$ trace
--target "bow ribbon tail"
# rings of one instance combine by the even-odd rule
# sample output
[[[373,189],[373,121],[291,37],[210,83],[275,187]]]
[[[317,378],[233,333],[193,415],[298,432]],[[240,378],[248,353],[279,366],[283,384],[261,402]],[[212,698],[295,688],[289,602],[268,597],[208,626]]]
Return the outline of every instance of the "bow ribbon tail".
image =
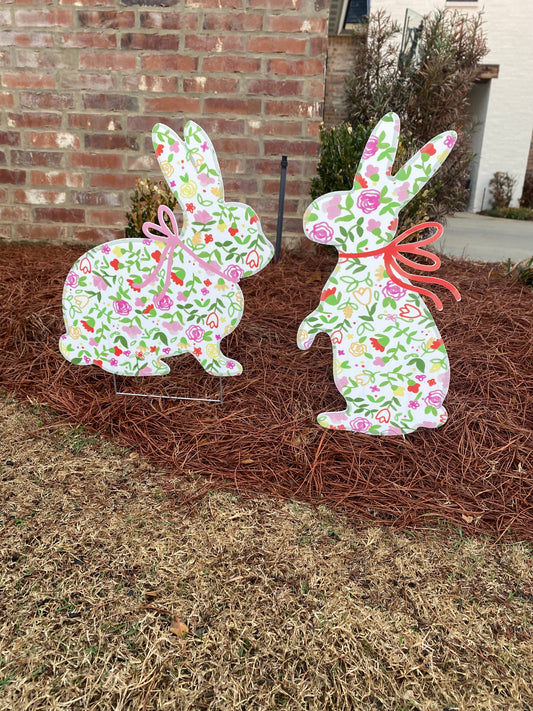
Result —
[[[436,307],[439,311],[443,309],[442,303],[438,296],[431,291],[415,285],[401,281],[401,278],[410,279],[426,283],[438,284],[446,288],[453,294],[458,302],[461,298],[460,293],[452,284],[445,280],[440,278],[420,275],[413,275],[405,272],[395,260],[395,255],[386,255],[384,260],[387,272],[393,282],[402,287],[428,297],[434,301]],[[403,258],[404,263],[420,268],[420,265]],[[428,270],[432,271],[439,267],[431,265],[422,265]]]
[[[167,243],[153,272],[144,279],[140,286],[142,288],[154,282],[162,268],[165,262],[167,262],[164,286],[159,295],[163,296],[169,288],[171,276],[171,269],[174,251],[176,246],[176,242],[179,238],[177,224],[174,214],[166,205],[160,205],[158,209],[158,216],[159,224],[149,222],[145,222],[142,227],[143,232],[147,238],[159,241],[163,240]],[[168,227],[164,220],[165,213],[168,216],[171,223],[171,228]],[[158,235],[151,232],[155,229],[159,233]]]

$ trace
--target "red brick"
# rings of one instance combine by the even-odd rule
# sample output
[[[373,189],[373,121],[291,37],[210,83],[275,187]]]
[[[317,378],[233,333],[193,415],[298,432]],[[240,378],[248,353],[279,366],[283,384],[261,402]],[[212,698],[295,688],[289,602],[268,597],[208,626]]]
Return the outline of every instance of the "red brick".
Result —
[[[273,32],[286,33],[313,33],[326,34],[327,28],[327,18],[313,17],[304,18],[297,16],[284,14],[269,16],[267,19],[267,25],[266,29]]]
[[[198,30],[198,13],[182,13],[172,12],[174,13],[152,11],[154,12],[140,12],[140,23],[141,27],[148,29],[179,30]]]
[[[285,120],[273,121],[267,121],[260,119],[250,119],[248,122],[249,129],[252,134],[256,134],[262,136],[301,136],[303,131],[303,126],[302,121],[289,121]]]
[[[124,229],[101,228],[87,227],[83,227],[81,228],[74,228],[72,232],[73,237],[81,242],[100,243],[117,239],[124,237]]]
[[[310,86],[308,90],[307,95],[309,98],[313,98],[321,100],[324,100],[325,94],[325,85],[323,81],[317,81],[315,82],[311,82]]]
[[[67,235],[67,231],[65,227],[54,225],[39,225],[24,223],[16,225],[16,235],[17,239],[32,241],[42,241],[49,242],[56,241],[60,242],[65,240]]]
[[[314,102],[310,103],[286,100],[287,101],[266,101],[265,113],[271,116],[300,116],[304,118],[314,118],[322,115],[322,106],[321,102]]]
[[[259,59],[244,56],[240,57],[226,55],[224,56],[209,56],[204,58],[202,64],[202,71],[208,73],[215,73],[220,72],[229,73],[233,72],[238,73],[251,73],[260,71],[261,63]]]
[[[27,9],[15,10],[14,15],[14,23],[16,27],[72,27],[73,21],[72,11],[64,9],[49,9],[45,10]]]
[[[191,72],[196,70],[198,65],[198,61],[196,57],[184,56],[177,54],[162,55],[155,54],[141,57],[141,66],[143,71],[176,71]]]
[[[150,133],[154,125],[160,121],[160,116],[157,114],[152,115],[144,114],[139,116],[128,117],[127,127],[129,131],[133,131],[137,133]]]
[[[75,48],[86,49],[89,47],[96,49],[116,49],[118,45],[117,41],[118,33],[106,33],[102,32],[96,33],[86,32],[65,33],[58,36],[58,43],[69,48]]]
[[[268,53],[270,54],[275,53],[305,55],[306,44],[306,40],[293,38],[266,36],[253,36],[248,41],[248,52]]]
[[[85,210],[80,209],[53,207],[39,207],[34,209],[35,215],[35,220],[38,222],[57,222],[83,224],[85,220]]]
[[[261,110],[261,101],[257,99],[215,98],[206,98],[204,102],[205,110],[207,112],[230,114],[259,115]]]
[[[294,59],[290,60],[284,59],[273,59],[268,62],[268,70],[269,74],[277,74],[289,76],[308,76],[317,75],[322,76],[324,69],[324,61],[317,59]]]
[[[30,208],[17,205],[18,206],[4,206],[0,205],[0,221],[21,222],[31,221],[31,212]]]
[[[123,205],[122,192],[111,192],[107,191],[103,192],[87,191],[71,191],[70,196],[73,203],[77,205],[92,206],[115,207],[119,207]]]
[[[0,183],[4,183],[16,185],[20,185],[25,183],[26,179],[26,171],[18,170],[0,169]]]
[[[84,136],[85,149],[104,150],[138,150],[138,145],[137,140],[135,137],[122,134],[115,134],[92,134]]]
[[[237,93],[239,86],[239,80],[236,78],[217,78],[201,76],[197,76],[189,79],[183,79],[183,88],[185,92],[207,93],[211,94],[224,93]]]
[[[59,114],[45,113],[8,113],[8,123],[10,127],[25,128],[40,128],[57,129],[61,127],[61,117]],[[0,131],[0,137],[2,134]],[[0,143],[2,142],[0,138]]]
[[[20,107],[24,109],[41,109],[48,110],[53,109],[62,111],[73,107],[73,98],[72,94],[60,94],[53,92],[21,92],[19,97],[20,103]]]
[[[14,103],[14,96],[12,92],[6,93],[0,92],[0,108],[9,108],[13,107]]]
[[[327,52],[328,44],[327,36],[325,35],[321,37],[314,37],[310,38],[309,43],[309,56],[314,57],[321,56],[321,55],[325,58]]]
[[[288,180],[286,184],[286,194],[295,197],[301,197],[302,194],[309,194],[309,189],[304,190],[301,179],[299,180]],[[279,195],[279,177],[275,180],[263,180],[263,192],[267,195]],[[278,164],[278,173],[279,171],[279,162]],[[312,201],[309,197],[309,203]],[[290,160],[288,164],[292,164]]]
[[[253,94],[260,94],[272,96],[298,96],[302,95],[303,87],[303,83],[300,81],[272,79],[253,79],[248,82],[248,93]]]
[[[95,225],[112,226],[121,226],[126,227],[127,221],[124,210],[93,209],[88,211],[88,222]]]
[[[33,205],[45,206],[65,204],[66,199],[66,192],[60,192],[56,191],[32,189],[24,190],[19,189],[14,191],[14,200],[19,203],[25,203]]]
[[[125,90],[160,93],[168,93],[173,94],[178,92],[178,76],[172,76],[140,75],[135,74],[130,76],[126,76],[123,81]]]
[[[224,8],[243,10],[243,4],[242,0],[185,0],[186,6],[194,9],[201,8],[215,8],[219,9]]]
[[[118,154],[112,154],[108,153],[104,154],[78,152],[69,154],[70,164],[73,168],[83,168],[103,170],[120,170],[122,167],[122,156]]]
[[[83,174],[79,173],[72,173],[57,171],[46,172],[40,171],[33,171],[31,174],[31,184],[34,186],[59,187],[64,186],[64,187],[79,188],[83,186]]]
[[[65,154],[62,152],[29,151],[11,150],[11,161],[12,165],[27,167],[47,167],[49,168],[60,167]]]
[[[0,165],[6,165],[6,155],[5,151],[0,151]],[[5,199],[5,191],[1,190],[3,191],[0,191],[0,202]]]
[[[118,12],[115,10],[92,10],[90,11],[79,11],[77,14],[79,26],[84,28],[117,29],[130,28],[134,26],[135,20],[135,14],[131,11]]]
[[[121,131],[123,127],[121,119],[118,117],[112,117],[105,115],[85,114],[69,114],[68,119],[69,127],[95,131]]]
[[[121,36],[121,49],[163,51],[178,51],[179,45],[179,35],[175,34],[160,34],[158,33],[152,34],[132,33],[128,33]]]
[[[258,192],[258,181],[256,180],[243,177],[224,177],[225,193],[231,200],[232,196],[238,196],[239,200],[241,200],[246,203],[248,199],[243,196],[254,195]]]
[[[73,149],[76,150],[80,148],[80,139],[75,135],[71,133],[63,132],[46,133],[40,132],[32,132],[28,134],[28,138],[30,145],[39,148],[55,148],[63,150]]]
[[[246,126],[246,125],[243,119],[227,118],[216,116],[202,117],[196,120],[209,135],[213,134],[213,136],[224,134],[234,135],[235,136],[244,135]]]
[[[104,173],[100,174],[98,173],[91,176],[90,182],[91,187],[97,187],[115,189],[124,189],[128,190],[134,188],[136,180],[138,176],[132,174],[122,173]]]
[[[289,11],[287,0],[248,0],[248,5],[252,8],[257,8],[261,10],[280,10],[285,12]],[[290,5],[290,11],[301,11],[303,4],[303,0],[291,0]]]
[[[318,155],[318,142],[313,142],[278,140],[265,140],[264,147],[265,155],[280,155],[305,156],[314,157]]]
[[[119,77],[113,74],[100,71],[100,72],[92,74],[85,74],[77,72],[61,72],[60,78],[61,84],[60,88],[73,90],[88,89],[95,91],[112,91],[120,89]]]
[[[187,50],[202,52],[216,52],[239,51],[244,51],[246,47],[246,42],[243,37],[236,35],[217,36],[207,35],[197,35],[191,34],[186,36],[185,41],[185,46]]]
[[[86,109],[103,111],[108,112],[114,111],[131,112],[136,112],[139,108],[139,102],[138,98],[130,95],[102,94],[87,93],[82,96],[83,105]]]
[[[127,171],[134,171],[137,176],[144,175],[151,172],[156,172],[158,176],[157,180],[162,179],[154,152],[150,135],[145,137],[145,145],[144,149],[146,153],[142,155],[134,156],[129,156],[127,159]]]
[[[5,46],[32,47],[54,47],[54,37],[51,33],[39,32],[33,32],[29,34],[25,33],[10,31],[2,32],[2,45]]]
[[[116,52],[97,53],[93,52],[84,52],[80,53],[80,58],[79,62],[80,69],[89,69],[133,71],[136,67],[135,55],[118,51]]]
[[[69,62],[70,57],[64,51],[35,49],[18,49],[16,52],[16,62],[15,66],[18,68],[31,68],[36,69],[52,67],[58,69],[62,69],[73,65],[73,62]]]
[[[54,77],[48,74],[33,72],[19,72],[2,72],[2,86],[9,88],[19,88],[52,89],[56,86]]]
[[[263,15],[258,13],[254,14],[247,12],[245,13],[206,13],[204,17],[203,30],[229,31],[257,31],[263,29]]]
[[[259,141],[252,139],[247,139],[242,137],[230,138],[225,138],[221,137],[214,140],[215,144],[216,150],[231,155],[245,155],[250,156],[255,155],[259,155]]]
[[[0,145],[16,146],[20,145],[20,134],[15,131],[0,131]]]
[[[145,98],[145,106],[147,111],[169,113],[180,112],[186,114],[200,113],[201,105],[199,98],[191,97],[175,96],[164,98]]]

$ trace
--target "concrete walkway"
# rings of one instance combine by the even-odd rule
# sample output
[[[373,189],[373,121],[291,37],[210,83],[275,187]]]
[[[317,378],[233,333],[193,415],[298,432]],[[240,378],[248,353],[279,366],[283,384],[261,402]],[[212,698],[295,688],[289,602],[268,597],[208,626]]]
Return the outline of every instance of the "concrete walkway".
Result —
[[[494,262],[506,262],[509,258],[513,263],[533,257],[533,222],[490,217],[469,213],[458,213],[447,220],[443,236],[433,245],[435,250],[450,256],[461,257],[475,261]]]

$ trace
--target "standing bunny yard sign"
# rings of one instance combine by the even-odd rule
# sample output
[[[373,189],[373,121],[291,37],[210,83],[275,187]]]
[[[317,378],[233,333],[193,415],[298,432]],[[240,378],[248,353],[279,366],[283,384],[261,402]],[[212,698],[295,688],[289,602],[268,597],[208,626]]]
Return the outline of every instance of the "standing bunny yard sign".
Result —
[[[381,435],[404,435],[421,427],[436,428],[448,419],[443,403],[449,384],[449,362],[443,341],[432,317],[421,296],[426,295],[442,310],[442,302],[430,290],[411,284],[411,280],[444,286],[460,301],[456,288],[442,279],[406,273],[400,264],[426,271],[434,271],[441,265],[438,257],[420,248],[439,238],[443,230],[440,224],[433,222],[417,225],[395,238],[399,212],[424,186],[448,156],[456,140],[456,134],[451,130],[434,138],[417,152],[395,175],[391,175],[400,132],[399,117],[389,112],[376,126],[367,143],[357,170],[352,190],[328,193],[314,201],[304,214],[304,228],[308,239],[321,244],[335,245],[339,253],[339,261],[322,292],[319,305],[300,325],[297,338],[300,349],[309,349],[319,331],[329,333],[333,349],[333,370],[336,387],[346,400],[345,411],[320,413],[317,421],[325,428]],[[424,228],[435,229],[432,235],[413,244],[400,244],[405,238]],[[433,262],[429,265],[413,262],[405,254],[425,256]]]
[[[155,125],[152,134],[155,152],[163,173],[183,212],[183,225],[180,233],[175,216],[167,206],[161,205],[158,211],[158,223],[144,223],[144,238],[120,239],[92,248],[74,264],[66,279],[63,295],[63,310],[66,332],[61,336],[59,346],[64,358],[75,364],[94,364],[115,375],[134,376],[166,375],[170,368],[163,360],[169,356],[191,353],[208,373],[217,376],[232,376],[242,373],[242,365],[221,353],[221,340],[238,326],[245,304],[238,281],[265,268],[273,255],[273,247],[263,233],[258,217],[249,206],[239,203],[225,202],[222,178],[215,150],[205,132],[191,120],[184,128],[184,141],[171,129],[161,124]]]

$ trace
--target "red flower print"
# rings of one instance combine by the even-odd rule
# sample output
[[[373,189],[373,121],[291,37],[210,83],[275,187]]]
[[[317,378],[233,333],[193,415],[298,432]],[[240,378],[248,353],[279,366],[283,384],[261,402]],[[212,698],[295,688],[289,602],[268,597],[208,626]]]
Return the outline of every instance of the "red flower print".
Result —
[[[188,203],[187,202],[186,207],[187,212],[192,213],[193,213],[195,209],[195,205],[192,203]]]
[[[157,157],[161,156],[164,150],[164,148],[163,144],[159,144],[155,150],[155,153]]]
[[[159,261],[161,257],[161,252],[158,250],[157,250],[152,253],[151,252],[151,256],[155,261]]]
[[[435,146],[431,143],[424,145],[424,147],[419,151],[423,154],[427,154],[427,155],[431,156],[435,155],[436,151]]]
[[[236,235],[238,233],[238,229],[233,227],[228,229],[229,232],[232,237]]]
[[[218,327],[219,323],[219,319],[218,315],[214,312],[211,312],[208,316],[206,320],[206,324],[209,328],[213,329]]]
[[[94,359],[93,362],[95,364],[100,367],[104,366],[102,360],[98,360]]]
[[[361,185],[361,187],[366,188],[368,187],[368,182],[362,176],[357,174],[355,177],[355,181]]]
[[[213,241],[213,237],[212,234],[207,234],[205,237],[205,243],[208,244]]]
[[[208,279],[207,279],[205,280],[204,281],[204,285],[207,287],[211,286],[212,282]]]
[[[329,297],[335,294],[336,292],[336,287],[331,287],[329,288],[324,290],[321,295],[321,301],[324,301]]]
[[[143,359],[144,357],[144,353],[142,351],[138,351],[137,350],[136,355],[139,359]]]
[[[253,269],[259,267],[260,261],[258,252],[254,249],[247,254],[245,261],[246,265]]]
[[[153,304],[148,304],[144,310],[143,314],[147,314],[154,308]]]
[[[258,217],[257,215],[253,215],[250,220],[250,224],[254,224],[258,221]]]
[[[416,394],[418,392],[420,388],[420,384],[418,383],[409,384],[407,390]]]
[[[115,356],[119,356],[123,353],[122,349],[121,349],[117,346],[114,347],[114,352]]]
[[[132,279],[127,279],[127,282],[131,289],[136,292],[140,292],[140,290],[139,286],[135,284]]]
[[[384,352],[385,348],[384,347],[377,339],[372,337],[371,339],[370,337],[370,341],[375,350],[379,351],[380,352]]]
[[[442,344],[443,346],[443,340],[441,339],[435,339],[432,343],[430,347],[435,350],[439,348]]]
[[[156,346],[154,345],[153,344],[150,348],[150,352],[152,353],[156,351]]]
[[[428,380],[427,382],[429,386],[433,386],[436,385],[436,380],[432,378],[433,379]]]
[[[81,320],[81,323],[84,329],[89,332],[92,333],[94,333],[94,328],[90,325],[84,320]]]
[[[388,229],[392,231],[394,231],[397,229],[398,223],[398,219],[396,218],[392,220],[388,226]]]
[[[182,286],[184,282],[183,281],[182,279],[177,276],[173,271],[171,274],[171,278],[174,283],[180,286]]]
[[[389,409],[387,408],[382,408],[376,415],[376,419],[379,423],[384,424],[388,424],[390,421],[391,417],[391,413]]]
[[[196,356],[200,356],[202,352],[201,348],[199,347],[197,347],[193,349],[193,354]]]
[[[116,270],[118,270],[119,264],[119,263],[118,259],[115,259],[110,262],[110,266],[111,266]]]

